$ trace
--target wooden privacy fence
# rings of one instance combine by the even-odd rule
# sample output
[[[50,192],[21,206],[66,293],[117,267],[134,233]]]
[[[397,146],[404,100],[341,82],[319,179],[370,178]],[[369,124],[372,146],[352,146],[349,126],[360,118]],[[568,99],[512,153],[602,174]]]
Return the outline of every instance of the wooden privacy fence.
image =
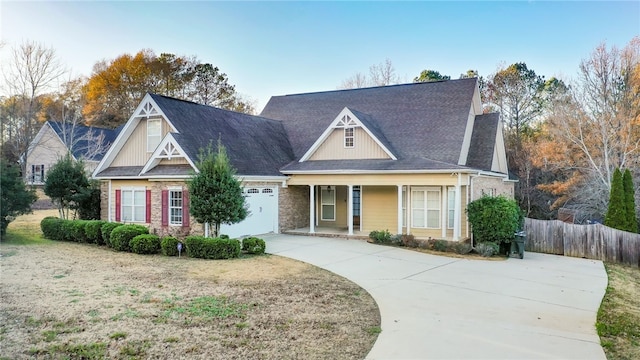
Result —
[[[538,220],[525,218],[525,229],[527,237],[525,245],[525,251],[562,255],[574,257],[594,259],[631,265],[640,267],[640,235],[610,228],[600,224],[584,225],[570,224],[555,220]]]

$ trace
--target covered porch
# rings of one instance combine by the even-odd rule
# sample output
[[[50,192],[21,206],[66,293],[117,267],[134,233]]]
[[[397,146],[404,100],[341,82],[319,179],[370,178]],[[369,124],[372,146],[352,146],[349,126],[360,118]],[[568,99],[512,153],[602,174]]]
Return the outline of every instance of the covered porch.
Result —
[[[293,185],[304,180],[298,174],[290,180],[289,186],[306,187],[305,191],[308,195],[308,226],[286,230],[287,233],[363,238],[367,238],[369,233],[374,230],[387,230],[392,234],[411,234],[419,238],[447,239],[457,241],[470,236],[465,211],[469,196],[468,177],[457,172],[447,174],[416,174],[396,176],[388,175],[382,177],[378,175],[332,176],[314,177],[309,184]]]

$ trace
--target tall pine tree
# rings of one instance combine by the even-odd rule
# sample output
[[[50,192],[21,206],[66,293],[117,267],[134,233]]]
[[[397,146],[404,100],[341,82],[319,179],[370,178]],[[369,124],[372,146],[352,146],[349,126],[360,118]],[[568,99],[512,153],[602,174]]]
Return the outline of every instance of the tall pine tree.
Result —
[[[626,230],[626,211],[624,189],[623,184],[622,173],[619,168],[616,168],[613,175],[610,193],[610,197],[607,212],[605,218],[605,225],[609,227],[621,230]]]
[[[623,175],[624,201],[625,207],[626,229],[624,230],[635,233],[638,233],[638,220],[636,215],[635,194],[634,186],[632,176],[630,170],[626,169]]]

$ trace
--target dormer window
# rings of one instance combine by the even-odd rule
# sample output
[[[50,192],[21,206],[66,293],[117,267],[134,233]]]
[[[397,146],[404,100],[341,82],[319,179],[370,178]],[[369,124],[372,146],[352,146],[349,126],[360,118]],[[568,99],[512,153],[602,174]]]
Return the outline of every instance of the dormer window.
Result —
[[[153,152],[160,143],[161,141],[161,136],[162,132],[161,125],[161,119],[147,119],[147,152]]]
[[[354,128],[352,127],[347,127],[349,128],[344,128],[344,147],[347,148],[353,148],[354,146]]]

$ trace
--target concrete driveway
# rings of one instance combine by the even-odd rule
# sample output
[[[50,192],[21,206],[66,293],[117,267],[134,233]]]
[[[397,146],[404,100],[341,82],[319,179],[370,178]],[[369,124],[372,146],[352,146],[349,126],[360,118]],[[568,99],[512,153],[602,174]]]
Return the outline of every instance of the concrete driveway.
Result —
[[[403,249],[370,244],[361,240],[271,234],[264,236],[267,243],[267,252],[303,261],[320,267],[352,280],[371,294],[378,304],[382,318],[382,332],[366,359],[606,359],[595,329],[596,314],[605,291],[607,278],[602,262],[597,261],[525,252],[525,258],[502,261],[469,260],[430,255]]]

